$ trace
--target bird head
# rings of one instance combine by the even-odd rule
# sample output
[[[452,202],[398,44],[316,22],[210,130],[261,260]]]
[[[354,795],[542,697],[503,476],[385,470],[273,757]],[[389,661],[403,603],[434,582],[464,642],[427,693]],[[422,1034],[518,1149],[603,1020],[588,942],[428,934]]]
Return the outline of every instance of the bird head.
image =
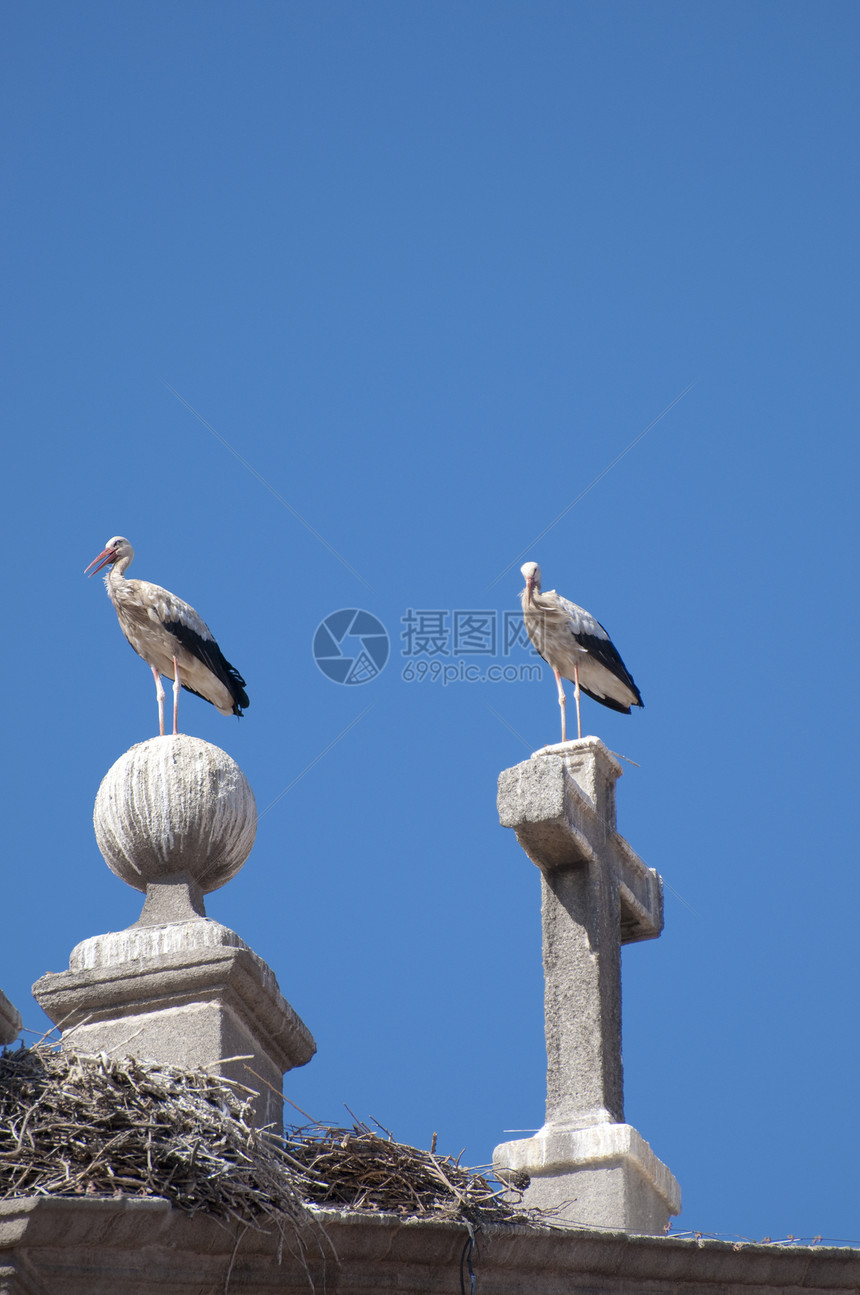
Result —
[[[534,562],[527,562],[521,568],[521,572],[526,582],[527,603],[532,606],[534,592],[540,593],[541,587],[541,573],[538,564]]]
[[[107,565],[112,565],[120,559],[126,557],[130,560],[134,552],[130,543],[125,537],[115,536],[108,541],[105,547],[89,565],[85,570],[85,574],[93,575]]]

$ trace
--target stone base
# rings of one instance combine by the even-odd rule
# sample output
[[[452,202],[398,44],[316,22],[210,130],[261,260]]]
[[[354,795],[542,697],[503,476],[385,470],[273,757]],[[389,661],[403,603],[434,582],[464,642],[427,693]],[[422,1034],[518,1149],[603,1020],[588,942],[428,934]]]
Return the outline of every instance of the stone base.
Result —
[[[631,1125],[604,1123],[573,1131],[558,1125],[547,1125],[531,1138],[501,1144],[494,1151],[494,1169],[504,1179],[508,1172],[526,1172],[532,1183],[523,1196],[523,1207],[551,1211],[553,1221],[645,1235],[664,1235],[671,1216],[681,1213],[681,1191],[675,1178]]]
[[[62,1047],[69,1051],[137,1057],[188,1068],[205,1066],[256,1091],[255,1113],[258,1126],[281,1126],[283,1106],[281,1092],[284,1072],[310,1061],[316,1046],[308,1029],[280,993],[274,973],[234,932],[203,916],[186,920],[138,926],[82,941],[72,952],[69,972],[44,975],[32,988],[36,999],[62,1032]]]

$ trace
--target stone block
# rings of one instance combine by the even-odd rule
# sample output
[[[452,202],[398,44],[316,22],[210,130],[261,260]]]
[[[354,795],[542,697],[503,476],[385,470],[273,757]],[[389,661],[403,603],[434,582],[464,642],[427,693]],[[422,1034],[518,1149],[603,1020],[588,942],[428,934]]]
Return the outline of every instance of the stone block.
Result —
[[[72,952],[69,971],[40,978],[33,992],[46,1013],[62,1030],[62,1046],[70,1051],[140,1057],[166,1064],[188,1067],[205,1066],[258,1092],[254,1103],[257,1125],[280,1127],[282,1119],[282,1079],[285,1072],[310,1060],[316,1049],[310,1032],[281,994],[274,973],[234,932],[209,919],[196,917],[186,921],[139,926],[82,941]]]
[[[579,1130],[549,1124],[532,1137],[502,1144],[494,1151],[494,1169],[503,1179],[510,1173],[527,1173],[531,1181],[523,1200],[524,1207],[549,1211],[555,1221],[591,1227],[659,1235],[666,1233],[670,1218],[681,1211],[681,1197],[678,1182],[633,1127],[623,1123],[603,1123]]]

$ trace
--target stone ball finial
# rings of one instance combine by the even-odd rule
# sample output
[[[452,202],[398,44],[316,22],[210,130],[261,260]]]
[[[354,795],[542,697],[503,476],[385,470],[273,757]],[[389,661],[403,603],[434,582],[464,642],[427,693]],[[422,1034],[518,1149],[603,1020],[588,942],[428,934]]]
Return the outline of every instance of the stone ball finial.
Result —
[[[148,883],[164,882],[184,874],[206,894],[226,884],[243,866],[255,841],[257,814],[253,793],[241,769],[224,751],[200,739],[183,734],[153,738],[130,748],[111,768],[101,783],[95,802],[94,823],[97,844],[110,869],[133,888],[145,893]]]

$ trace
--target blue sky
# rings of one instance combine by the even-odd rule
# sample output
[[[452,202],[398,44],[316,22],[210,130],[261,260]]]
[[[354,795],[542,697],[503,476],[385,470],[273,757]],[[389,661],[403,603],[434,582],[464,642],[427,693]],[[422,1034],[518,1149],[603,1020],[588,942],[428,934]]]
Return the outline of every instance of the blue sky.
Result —
[[[135,921],[141,901],[106,869],[94,843],[90,811],[101,777],[126,748],[156,731],[151,675],[125,644],[101,585],[81,573],[113,533],[129,535],[138,553],[130,574],[159,582],[196,606],[247,681],[251,707],[238,722],[185,695],[181,727],[228,750],[247,773],[263,816],[245,871],[207,905],[266,959],[320,1046],[314,1062],[287,1078],[287,1095],[321,1120],[378,1119],[399,1138],[485,1164],[507,1131],[541,1125],[545,1078],[538,875],[495,815],[496,775],[559,734],[553,678],[496,682],[408,678],[404,618],[412,611],[502,613],[516,608],[522,559],[605,623],[642,692],[646,709],[626,718],[585,700],[583,725],[631,761],[618,790],[619,830],[668,883],[664,936],[624,951],[625,1114],[681,1181],[685,1205],[676,1227],[728,1235],[860,1238],[856,1206],[857,953],[850,914],[858,834],[856,640],[858,10],[853,4],[757,3],[186,3],[44,5],[7,9],[3,43],[4,327],[6,771],[3,986],[36,1032],[46,1027],[29,989],[82,939]],[[310,648],[319,622],[341,608],[367,610],[387,628],[392,650],[381,675],[360,686],[336,685],[317,668]],[[450,640],[434,659],[482,667],[530,659],[457,655]]]

